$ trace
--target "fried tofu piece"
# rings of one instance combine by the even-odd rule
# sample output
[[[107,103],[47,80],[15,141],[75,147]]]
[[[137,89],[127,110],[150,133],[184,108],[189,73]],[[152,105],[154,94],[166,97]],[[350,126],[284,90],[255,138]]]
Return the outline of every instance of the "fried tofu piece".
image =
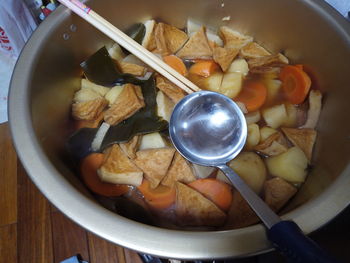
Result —
[[[108,104],[108,101],[102,97],[101,97],[83,102],[77,102],[73,103],[72,108],[72,115],[74,119],[80,120],[93,121],[97,119],[101,114],[105,108]]]
[[[286,128],[282,128],[283,133],[285,134],[288,139],[289,140],[296,146],[298,146],[305,154],[309,161],[311,160],[312,156],[313,147],[316,139],[317,133],[314,129],[306,129]]]
[[[111,148],[107,153],[107,157],[102,165],[98,170],[98,173],[101,180],[105,182],[117,184],[125,184],[137,186],[141,185],[143,177],[143,173],[123,152],[120,148],[118,144],[114,144]]]
[[[173,158],[175,152],[175,148],[165,147],[166,148],[147,149],[136,152],[136,157],[134,160],[135,164],[141,169],[142,169],[146,178],[150,182],[150,186],[152,189],[156,188],[167,173],[169,167]]]
[[[186,95],[184,91],[163,77],[159,76],[157,76],[156,79],[156,84],[157,88],[166,94],[175,104],[182,99]]]
[[[136,151],[138,150],[140,142],[140,136],[134,136],[132,139],[125,143],[120,143],[119,145],[121,149],[130,159],[134,159],[136,156]]]
[[[297,188],[281,178],[277,177],[274,178],[269,180],[265,182],[264,187],[264,200],[269,207],[276,212],[278,212],[290,199],[290,198],[294,196],[297,191]]]
[[[200,30],[193,34],[185,45],[178,51],[176,55],[181,58],[188,59],[201,59],[210,58],[213,56],[213,52],[208,41],[204,26],[203,28],[201,26]]]
[[[254,147],[254,150],[258,151],[258,152],[268,156],[275,156],[285,152],[288,150],[288,146],[286,141],[282,134],[280,132],[276,132],[271,135],[265,140],[261,143]]]
[[[225,226],[225,228],[239,228],[248,226],[256,223],[260,221],[258,217],[252,209],[247,202],[237,190],[236,189],[233,193],[233,197],[230,209],[229,209],[227,222]]]
[[[271,55],[271,53],[269,52],[264,48],[255,42],[251,42],[245,46],[240,50],[240,54],[243,58],[248,59],[257,58]]]
[[[164,56],[168,55],[173,54],[179,50],[185,43],[188,39],[188,38],[187,34],[183,31],[173,26],[166,24],[162,23],[158,23],[155,29],[154,35],[156,46],[156,53],[158,53]]]
[[[111,125],[115,125],[126,119],[130,117],[140,109],[145,106],[145,105],[141,89],[140,87],[132,84],[125,84],[123,89],[115,101],[109,109],[105,112],[104,119],[107,123]]]
[[[137,76],[142,76],[146,73],[147,69],[144,67],[136,64],[120,61],[119,64],[120,68],[123,73],[128,73]]]
[[[289,62],[288,58],[283,55],[279,53],[277,53],[279,54],[260,57],[253,58],[248,60],[249,69],[265,67],[272,68],[270,67],[288,64]]]
[[[75,122],[74,128],[77,130],[81,128],[98,128],[103,120],[104,115],[103,111],[96,119],[90,121],[82,120]]]
[[[240,49],[253,41],[253,38],[250,36],[244,35],[237,31],[233,30],[230,28],[226,26],[222,26],[219,30],[219,36],[223,39],[225,46],[230,47],[237,48],[235,49]]]
[[[142,41],[142,46],[151,51],[156,48],[156,45],[154,36],[154,32],[157,24],[156,24],[155,20],[146,20],[148,21],[144,22],[145,28],[146,30],[145,35]]]
[[[167,174],[162,181],[161,184],[166,186],[173,187],[174,185],[177,181],[184,183],[189,183],[197,179],[195,177],[191,168],[187,161],[177,152],[176,152],[172,163],[167,173]]]
[[[221,210],[212,202],[201,194],[195,190],[188,186],[177,181],[176,186],[176,201],[175,212],[177,217],[177,221],[179,225],[190,226],[222,226],[226,219],[226,214]]]
[[[319,117],[321,109],[322,95],[320,91],[316,90],[311,90],[309,96],[309,109],[307,115],[307,119],[304,125],[299,128],[308,128],[313,129],[316,127]]]
[[[227,70],[230,66],[235,57],[238,55],[239,51],[239,49],[225,46],[226,47],[215,47],[213,50],[213,57],[214,61],[218,63],[223,71],[226,72]]]

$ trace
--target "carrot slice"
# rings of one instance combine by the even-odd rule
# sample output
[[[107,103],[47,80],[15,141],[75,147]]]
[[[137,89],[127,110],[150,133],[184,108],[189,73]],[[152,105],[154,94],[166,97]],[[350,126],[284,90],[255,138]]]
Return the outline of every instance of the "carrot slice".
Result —
[[[305,99],[310,89],[311,85],[311,80],[309,76],[304,72],[300,66],[294,66],[288,65],[283,68],[280,73],[279,77],[282,82],[282,88],[287,99],[293,104],[298,104],[302,103]]]
[[[267,90],[263,83],[257,82],[248,82],[243,88],[241,92],[239,94],[235,99],[235,101],[238,101],[243,103],[246,107],[249,113],[257,110],[265,103],[267,95]]]
[[[182,60],[178,57],[174,55],[170,55],[168,56],[164,56],[163,58],[164,62],[174,69],[182,75],[185,76],[187,74],[187,70],[185,65]]]
[[[143,195],[148,204],[154,208],[160,209],[164,209],[167,208],[172,205],[175,201],[176,194],[175,189],[174,187],[171,188],[166,186],[160,185],[154,189],[151,188],[148,180],[144,179],[142,183],[138,188],[138,189]]]
[[[97,169],[101,166],[104,160],[104,154],[100,153],[93,153],[84,158],[81,164],[81,172],[82,178],[84,182],[89,189],[95,193],[108,197],[119,196],[129,191],[129,186],[125,185],[121,185],[102,182],[99,177],[97,173]]]
[[[224,211],[228,211],[232,201],[232,194],[231,187],[227,184],[213,178],[205,178],[203,179],[199,179],[188,184],[188,185],[202,194],[207,198],[217,205],[218,207]]]
[[[216,61],[210,60],[199,60],[199,61],[192,65],[189,71],[190,74],[194,74],[199,75],[205,77],[209,77],[211,74],[219,69],[218,64],[214,62]]]

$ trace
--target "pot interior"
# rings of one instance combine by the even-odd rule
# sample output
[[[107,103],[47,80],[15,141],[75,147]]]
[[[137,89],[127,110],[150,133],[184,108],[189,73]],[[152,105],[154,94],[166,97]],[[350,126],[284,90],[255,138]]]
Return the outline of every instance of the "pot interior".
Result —
[[[124,29],[136,22],[142,22],[150,18],[166,22],[181,28],[185,27],[187,18],[191,17],[214,29],[222,25],[226,25],[241,32],[253,36],[256,41],[273,52],[283,52],[294,63],[303,63],[312,74],[324,96],[323,107],[319,123],[317,141],[314,156],[314,166],[305,183],[296,196],[285,209],[286,213],[320,197],[332,185],[348,166],[350,153],[349,140],[350,125],[347,118],[348,100],[350,93],[349,85],[350,53],[350,41],[340,25],[335,23],[333,14],[326,15],[320,6],[324,6],[320,1],[254,0],[238,1],[240,0],[224,1],[223,8],[220,1],[188,0],[169,1],[153,0],[146,1],[136,0],[128,1],[106,0],[88,2],[93,9],[119,28]],[[27,87],[29,96],[29,107],[26,118],[30,118],[37,142],[51,163],[60,175],[56,180],[66,179],[84,196],[96,202],[75,175],[75,171],[64,146],[72,125],[70,118],[71,103],[74,92],[80,88],[81,69],[78,64],[104,45],[110,44],[111,40],[78,17],[62,7],[45,21],[27,45],[26,50],[32,49]],[[231,256],[257,252],[252,244],[251,249],[231,251]],[[220,255],[228,256],[230,252],[219,251]],[[19,87],[11,86],[12,92],[18,91]],[[222,21],[222,17],[231,17],[230,21]],[[43,191],[43,186],[35,180],[35,174],[31,175]],[[26,157],[22,156],[22,160],[27,164]],[[19,76],[19,72],[15,72],[15,78]],[[265,243],[260,249],[267,248]],[[71,198],[68,192],[66,198]],[[17,142],[17,149],[21,151]]]

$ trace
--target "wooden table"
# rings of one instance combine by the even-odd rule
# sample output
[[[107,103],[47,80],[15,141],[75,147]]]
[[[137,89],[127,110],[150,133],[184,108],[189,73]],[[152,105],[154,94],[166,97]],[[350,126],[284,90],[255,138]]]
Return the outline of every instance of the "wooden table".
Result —
[[[77,254],[81,254],[82,258],[90,263],[140,263],[142,262],[136,253],[127,249],[117,246],[98,237],[93,234],[86,231],[67,218],[47,201],[30,180],[18,159],[13,147],[8,127],[8,124],[0,124],[0,263],[49,263],[53,262],[58,263],[63,260]]]
[[[9,131],[8,124],[0,124],[0,263],[57,263],[76,254],[81,254],[82,258],[90,263],[138,263],[142,262],[136,253],[108,242],[86,231],[67,218],[47,201],[30,180],[18,159],[13,147]],[[340,217],[326,228],[312,235],[315,240],[345,262],[350,262],[350,209],[348,209],[345,216]],[[226,262],[264,263],[287,262],[276,253],[270,253],[257,257]]]

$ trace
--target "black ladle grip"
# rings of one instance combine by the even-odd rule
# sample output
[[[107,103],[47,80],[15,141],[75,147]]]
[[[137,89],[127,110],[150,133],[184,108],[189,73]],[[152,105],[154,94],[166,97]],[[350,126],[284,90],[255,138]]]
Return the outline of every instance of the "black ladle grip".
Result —
[[[289,221],[282,221],[272,226],[268,231],[267,229],[267,234],[270,241],[275,245],[278,250],[293,262],[298,263],[340,263],[340,262],[327,253],[321,248],[312,240],[303,234],[303,233],[296,223]]]

